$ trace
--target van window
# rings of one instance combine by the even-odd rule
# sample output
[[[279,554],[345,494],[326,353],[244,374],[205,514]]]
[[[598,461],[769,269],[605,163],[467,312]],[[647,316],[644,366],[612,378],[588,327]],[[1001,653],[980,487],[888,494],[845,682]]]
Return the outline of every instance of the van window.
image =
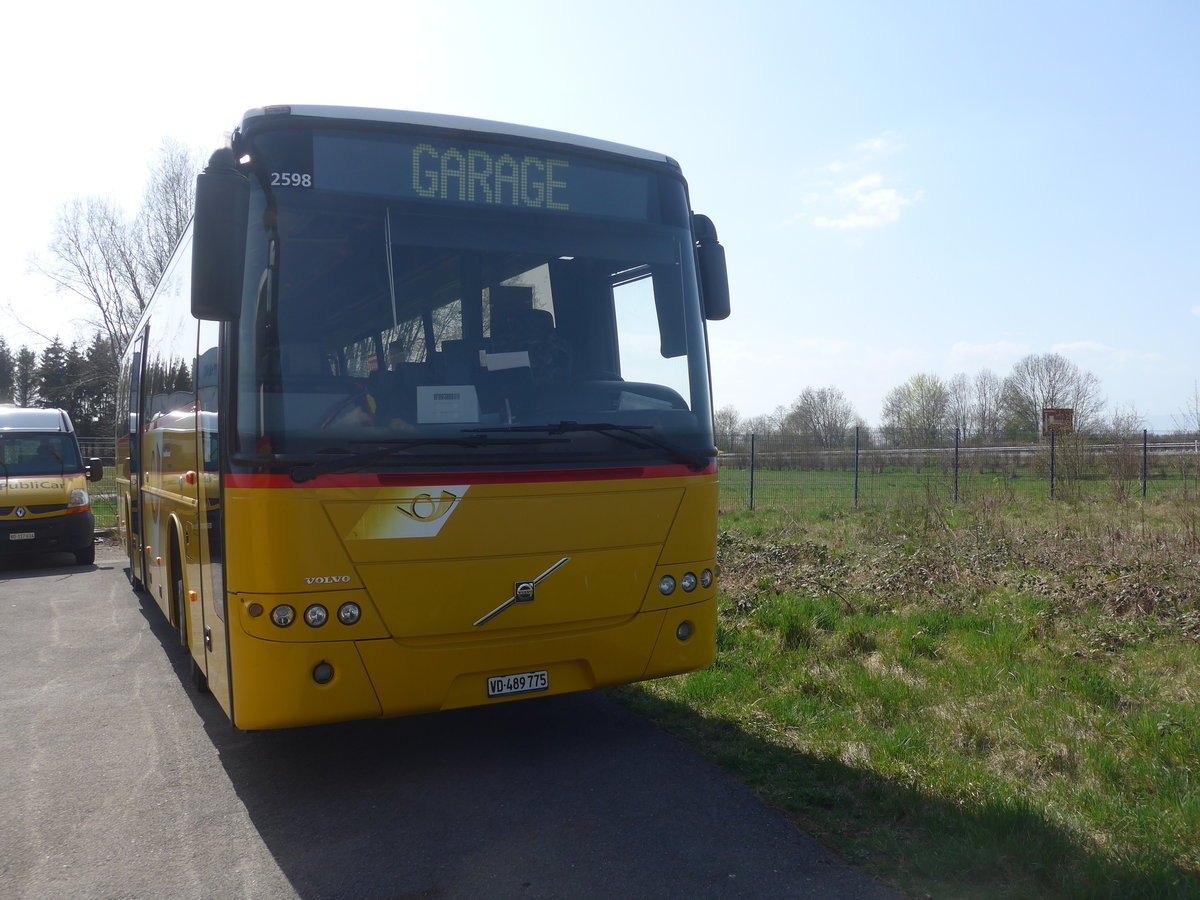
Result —
[[[67,473],[78,473],[83,469],[73,436],[62,434],[17,433],[0,436],[0,462],[4,466],[0,475],[14,476],[23,475],[59,475]]]

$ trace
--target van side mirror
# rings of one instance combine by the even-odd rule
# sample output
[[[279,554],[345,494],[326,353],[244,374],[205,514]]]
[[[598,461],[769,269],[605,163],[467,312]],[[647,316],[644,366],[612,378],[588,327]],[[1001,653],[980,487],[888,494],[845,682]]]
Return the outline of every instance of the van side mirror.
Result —
[[[100,481],[103,477],[103,464],[101,459],[97,458],[89,458],[87,467],[88,471],[87,477],[89,481],[95,482]]]
[[[191,310],[194,318],[229,322],[237,318],[240,310],[244,269],[245,241],[250,189],[249,179],[237,168],[237,160],[232,149],[224,148],[213,153],[205,170],[197,176],[193,237]]]
[[[707,216],[693,213],[693,226],[700,283],[705,318],[709,320],[722,320],[728,317],[731,310],[728,277],[724,248],[719,242],[715,226]]]

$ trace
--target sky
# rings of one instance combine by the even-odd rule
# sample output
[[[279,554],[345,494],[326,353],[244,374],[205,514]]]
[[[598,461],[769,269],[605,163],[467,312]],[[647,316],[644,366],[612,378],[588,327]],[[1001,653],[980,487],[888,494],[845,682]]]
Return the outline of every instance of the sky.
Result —
[[[681,2],[658,0],[455,2],[244,3],[223,5],[67,1],[8,9],[0,71],[6,119],[0,159],[9,184],[0,197],[0,315],[7,344],[41,349],[49,337],[87,341],[89,310],[36,272],[62,205],[77,198],[102,196],[136,213],[152,162],[168,137],[205,154],[219,146],[247,108],[288,103],[378,107],[465,115],[566,131],[660,151],[681,162],[695,210],[713,218],[728,256],[734,313],[709,327],[715,405],[735,407],[744,419],[790,405],[805,387],[837,387],[868,423],[877,425],[885,394],[917,373],[973,375],[985,367],[1003,377],[1025,354],[1058,352],[1100,379],[1110,409],[1140,413],[1151,428],[1168,429],[1195,398],[1200,364],[1200,2],[1173,2],[964,2]]]

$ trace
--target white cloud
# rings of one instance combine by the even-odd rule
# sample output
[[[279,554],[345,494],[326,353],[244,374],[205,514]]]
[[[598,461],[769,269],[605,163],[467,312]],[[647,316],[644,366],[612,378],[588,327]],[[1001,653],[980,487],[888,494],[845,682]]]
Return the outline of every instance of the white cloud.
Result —
[[[892,132],[885,132],[881,135],[861,141],[853,145],[846,156],[829,162],[821,170],[821,183],[806,193],[802,204],[810,210],[805,217],[813,227],[841,231],[882,228],[899,221],[903,209],[920,201],[924,191],[918,190],[907,194],[885,183],[885,176],[878,165],[882,159],[903,149],[899,136]],[[793,217],[786,224],[794,224],[798,219]]]
[[[900,146],[892,132],[886,132],[881,136],[865,140],[853,146],[854,151],[866,155],[877,156],[900,148]]]
[[[907,197],[894,188],[885,187],[882,173],[871,173],[850,184],[837,188],[834,193],[841,207],[850,206],[849,210],[837,216],[817,216],[811,221],[815,227],[838,230],[849,230],[865,228],[877,228],[892,224],[899,220],[902,209],[920,200],[924,193],[919,190]]]

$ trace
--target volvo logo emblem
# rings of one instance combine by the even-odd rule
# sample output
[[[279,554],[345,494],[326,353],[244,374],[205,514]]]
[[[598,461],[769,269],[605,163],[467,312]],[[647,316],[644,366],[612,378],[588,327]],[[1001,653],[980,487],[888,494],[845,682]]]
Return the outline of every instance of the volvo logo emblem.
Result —
[[[513,593],[510,598],[474,623],[475,627],[483,626],[515,604],[534,602],[536,585],[544,580],[564,565],[570,561],[569,556],[561,559],[531,581],[518,582],[514,586]]]

